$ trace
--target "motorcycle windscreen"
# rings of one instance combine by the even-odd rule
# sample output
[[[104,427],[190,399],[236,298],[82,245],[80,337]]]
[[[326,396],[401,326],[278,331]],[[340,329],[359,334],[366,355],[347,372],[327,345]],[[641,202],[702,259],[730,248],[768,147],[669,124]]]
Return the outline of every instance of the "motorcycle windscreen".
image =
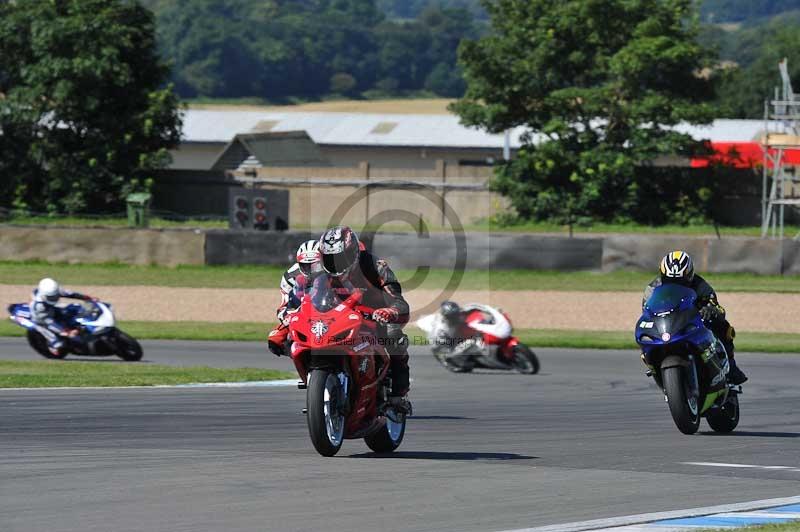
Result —
[[[660,337],[666,332],[672,336],[676,336],[682,332],[691,322],[696,313],[696,309],[691,308],[672,312],[662,317],[656,317],[653,319],[654,323],[654,328]]]
[[[344,302],[355,290],[350,283],[343,284],[335,279],[325,275],[319,275],[314,281],[310,294],[312,304],[316,310],[322,313],[328,312]]]
[[[695,291],[687,287],[675,284],[665,284],[655,288],[652,294],[645,304],[645,309],[655,315],[660,315],[694,307],[697,296]]]

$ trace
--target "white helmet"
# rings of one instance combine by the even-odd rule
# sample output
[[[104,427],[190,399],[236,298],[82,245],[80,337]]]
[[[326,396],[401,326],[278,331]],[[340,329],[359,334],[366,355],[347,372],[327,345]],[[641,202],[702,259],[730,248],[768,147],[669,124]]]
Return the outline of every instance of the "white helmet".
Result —
[[[58,283],[54,280],[50,278],[45,278],[39,281],[37,289],[36,299],[43,302],[45,301],[49,303],[54,304],[58,302],[60,295],[60,288]]]
[[[296,254],[296,261],[304,275],[308,275],[314,272],[322,271],[320,263],[321,258],[321,254],[319,250],[319,240],[309,240],[302,243],[299,247]]]

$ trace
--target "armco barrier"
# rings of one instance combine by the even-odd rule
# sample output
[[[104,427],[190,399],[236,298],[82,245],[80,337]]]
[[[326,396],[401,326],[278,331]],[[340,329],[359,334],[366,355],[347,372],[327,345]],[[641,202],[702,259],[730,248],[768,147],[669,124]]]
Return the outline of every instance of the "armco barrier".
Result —
[[[463,263],[467,269],[512,268],[587,270],[599,270],[602,251],[602,239],[574,239],[517,235],[497,235],[485,233],[471,233],[458,238],[451,234],[433,233],[426,237],[405,233],[381,233],[376,235],[362,234],[361,238],[376,255],[388,259],[395,269],[412,269],[422,266],[445,269],[452,269]],[[208,231],[206,235],[206,263],[211,265],[232,264],[289,264],[299,243],[307,239],[319,237],[319,233],[288,231],[283,233],[232,231]]]
[[[22,226],[0,226],[0,260],[41,260],[53,262],[86,263],[96,263],[115,262],[144,265],[154,264],[172,266],[181,264],[200,265],[205,263],[204,245],[206,236],[200,231],[186,230],[162,230],[114,228],[89,228]]]
[[[782,273],[786,275],[800,275],[800,242],[785,240],[783,243],[783,254],[781,258]]]
[[[666,252],[679,249],[685,250],[693,257],[698,270],[707,270],[708,261],[708,240],[703,238],[657,237],[650,237],[639,235],[626,235],[622,236],[610,236],[603,239],[602,268],[605,272],[622,269],[651,270],[658,268],[660,260]]]
[[[684,249],[693,255],[698,271],[800,275],[800,243],[792,240],[777,241],[754,238],[710,238],[634,235],[583,238],[489,233],[467,233],[459,237],[445,233],[432,233],[426,236],[406,233],[361,234],[376,255],[387,258],[396,269],[414,269],[421,266],[448,269],[463,266],[467,269],[522,269],[610,271],[624,269],[655,271],[663,254],[674,249]],[[257,264],[287,265],[291,263],[297,247],[302,241],[319,237],[319,232],[289,231],[284,232],[167,230],[136,230],[124,228],[82,228],[2,225],[0,229],[0,260],[42,260],[54,262],[90,263],[117,262],[133,264],[154,264],[172,266],[182,264],[234,265]]]
[[[239,231],[220,231],[207,231],[205,243],[205,263],[211,265],[218,265],[231,264],[235,265],[254,264],[288,265],[293,263],[296,250],[299,244],[306,240],[319,237],[319,233],[291,231],[281,232]]]
[[[793,241],[781,241],[741,237],[715,238],[630,235],[605,237],[603,244],[602,270],[637,269],[652,270],[658,267],[660,259],[670,250],[683,249],[693,256],[697,270],[719,273],[749,273],[779,275],[784,274],[800,274],[800,243]]]
[[[462,264],[468,269],[515,269],[519,268],[565,270],[599,270],[602,253],[602,239],[574,239],[551,237],[481,233],[468,233],[460,239],[454,235],[434,233],[427,237],[421,237],[414,234],[387,233],[375,235],[373,249],[376,254],[389,259],[396,268],[416,268],[422,266],[450,269]]]
[[[483,233],[467,233],[460,238],[448,233],[434,233],[424,236],[408,233],[380,233],[376,235],[362,235],[376,255],[388,259],[393,267],[399,269],[414,269],[421,266],[446,269],[458,268],[461,264],[467,269],[521,269],[610,271],[624,269],[655,271],[664,254],[675,249],[684,249],[694,257],[698,271],[723,272],[746,272],[762,274],[800,274],[800,243],[789,241],[782,242],[752,238],[711,238],[633,235],[586,238],[572,238],[549,236]],[[318,237],[318,233],[292,231],[284,233],[237,233],[220,231],[207,233],[206,260],[207,264],[287,264],[297,245],[305,239]]]
[[[205,249],[205,263],[209,265],[222,265],[229,264],[236,265],[255,264],[290,265],[294,260],[296,251],[300,243],[310,239],[316,239],[320,238],[320,232],[296,231],[275,232],[214,230],[206,232]],[[361,234],[361,239],[371,247],[372,241],[372,234]]]

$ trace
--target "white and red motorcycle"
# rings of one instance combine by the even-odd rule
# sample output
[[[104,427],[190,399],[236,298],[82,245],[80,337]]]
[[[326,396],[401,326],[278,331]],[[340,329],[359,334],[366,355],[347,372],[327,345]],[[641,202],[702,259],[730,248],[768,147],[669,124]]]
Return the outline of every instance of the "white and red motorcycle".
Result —
[[[463,318],[456,324],[451,324],[439,313],[427,315],[417,320],[416,325],[425,332],[432,347],[435,358],[448,370],[458,373],[466,373],[478,368],[505,370],[512,370],[525,374],[537,374],[540,368],[539,360],[533,351],[512,334],[513,329],[509,316],[499,309],[486,305],[471,303],[461,307]]]

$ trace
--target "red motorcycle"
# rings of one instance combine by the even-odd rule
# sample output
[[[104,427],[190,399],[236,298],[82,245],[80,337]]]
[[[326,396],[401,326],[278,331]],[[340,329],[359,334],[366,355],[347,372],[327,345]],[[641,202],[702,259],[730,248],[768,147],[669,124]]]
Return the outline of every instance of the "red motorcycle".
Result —
[[[503,370],[513,370],[523,374],[537,374],[540,369],[540,363],[536,354],[513,334],[513,329],[509,316],[500,310],[488,305],[472,303],[463,306],[464,320],[457,331],[453,331],[444,318],[438,313],[424,316],[417,321],[417,325],[426,333],[436,359],[447,369],[455,373],[467,373],[476,368]]]
[[[310,436],[315,449],[323,456],[333,456],[338,452],[344,439],[363,438],[370,449],[382,453],[394,451],[402,442],[406,425],[406,416],[389,407],[388,396],[391,386],[389,375],[390,359],[378,333],[379,325],[371,317],[373,309],[360,305],[364,293],[356,289],[347,297],[339,294],[332,286],[328,276],[323,275],[316,278],[311,289],[303,295],[298,311],[290,320],[291,356],[302,382],[299,387],[307,389],[307,418]]]

